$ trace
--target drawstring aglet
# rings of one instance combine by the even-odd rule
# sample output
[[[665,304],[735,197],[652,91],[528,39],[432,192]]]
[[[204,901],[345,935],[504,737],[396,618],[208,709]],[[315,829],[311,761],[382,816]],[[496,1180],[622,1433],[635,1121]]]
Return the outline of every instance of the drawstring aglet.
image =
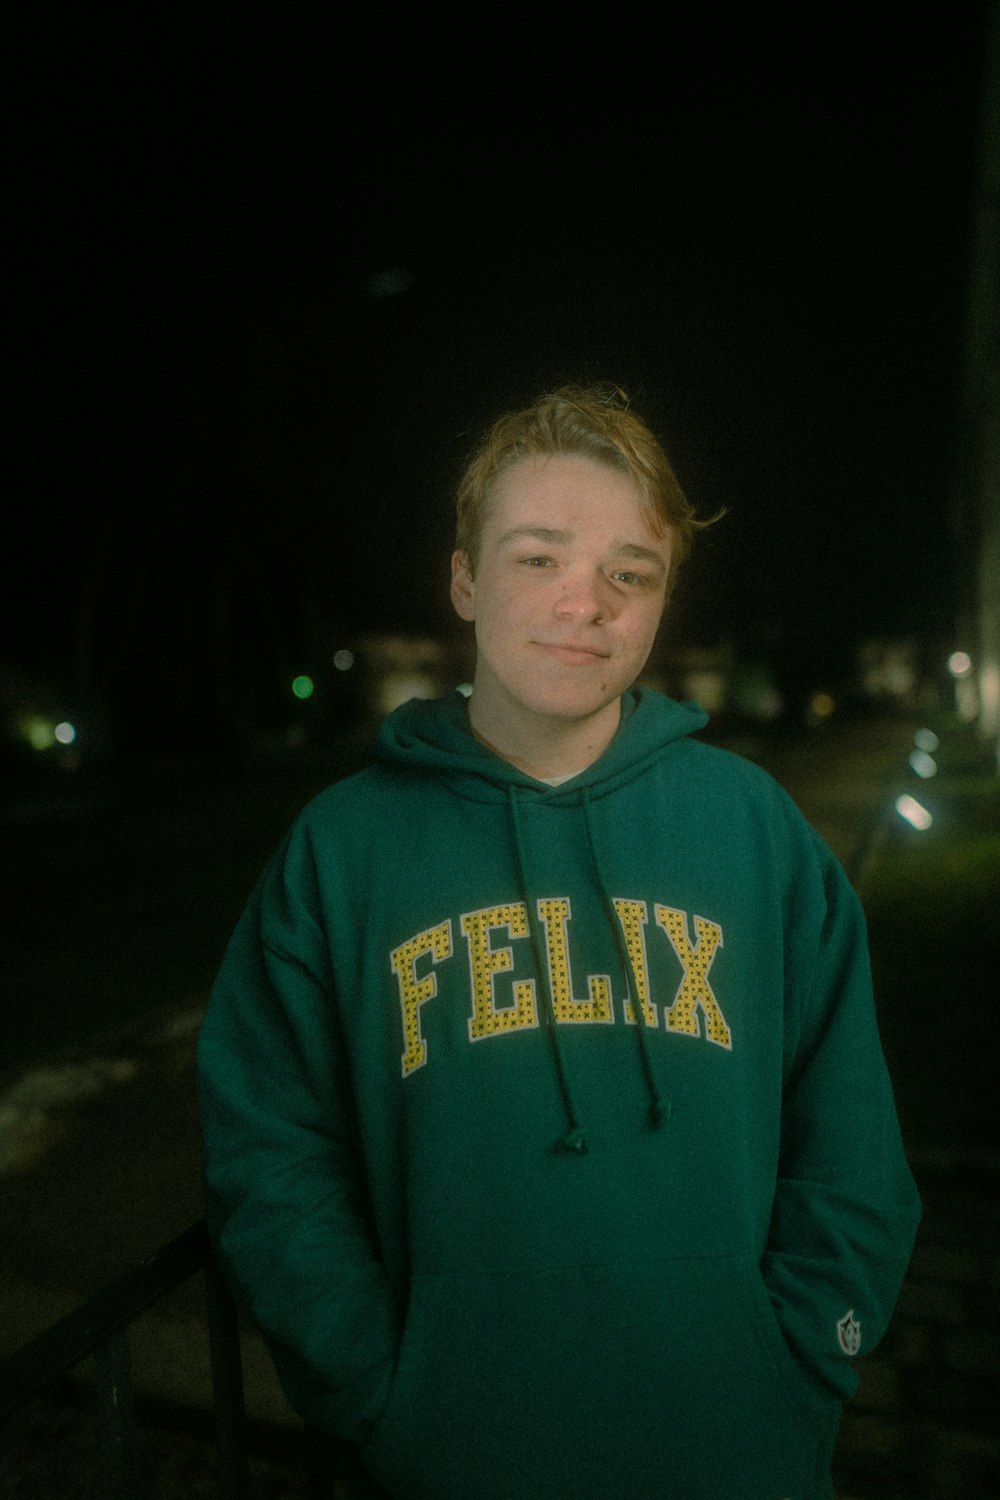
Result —
[[[559,1149],[581,1155],[587,1153],[587,1145],[585,1131],[580,1127],[574,1127],[561,1138],[558,1144]]]

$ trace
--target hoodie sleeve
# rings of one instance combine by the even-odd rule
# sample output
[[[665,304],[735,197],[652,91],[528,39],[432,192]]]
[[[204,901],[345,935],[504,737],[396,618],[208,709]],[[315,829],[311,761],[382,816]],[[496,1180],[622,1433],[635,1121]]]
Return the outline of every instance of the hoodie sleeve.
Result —
[[[920,1216],[919,1197],[903,1150],[894,1099],[877,1028],[865,925],[860,904],[842,869],[818,838],[814,842],[818,861],[791,916],[789,980],[793,1042],[786,1071],[779,1178],[762,1272],[777,1316],[789,1343],[812,1371],[846,1400],[859,1384],[852,1358],[872,1349],[885,1332],[906,1271]]]
[[[302,1417],[327,1432],[361,1442],[385,1403],[398,1346],[398,1313],[374,1243],[356,1155],[350,1082],[339,1031],[324,932],[313,895],[310,850],[292,836],[263,877],[232,937],[209,1003],[197,1049],[207,1221],[222,1268],[236,1298],[265,1336],[286,1395]]]

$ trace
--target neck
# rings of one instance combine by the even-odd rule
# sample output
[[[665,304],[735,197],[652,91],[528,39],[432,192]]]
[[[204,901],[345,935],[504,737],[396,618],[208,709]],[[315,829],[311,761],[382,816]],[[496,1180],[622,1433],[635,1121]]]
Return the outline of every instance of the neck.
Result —
[[[620,701],[616,699],[597,715],[582,722],[555,719],[540,725],[523,726],[506,717],[501,720],[482,713],[473,693],[469,701],[470,726],[476,739],[498,756],[536,779],[573,776],[582,772],[602,755],[616,732],[620,719]]]

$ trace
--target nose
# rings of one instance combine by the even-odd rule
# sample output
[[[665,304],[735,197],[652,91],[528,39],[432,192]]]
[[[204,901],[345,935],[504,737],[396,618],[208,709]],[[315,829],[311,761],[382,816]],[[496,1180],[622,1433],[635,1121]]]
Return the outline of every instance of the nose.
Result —
[[[580,569],[567,571],[562,577],[562,585],[555,603],[556,615],[562,619],[598,623],[606,619],[611,612],[610,591],[606,580],[601,572]]]

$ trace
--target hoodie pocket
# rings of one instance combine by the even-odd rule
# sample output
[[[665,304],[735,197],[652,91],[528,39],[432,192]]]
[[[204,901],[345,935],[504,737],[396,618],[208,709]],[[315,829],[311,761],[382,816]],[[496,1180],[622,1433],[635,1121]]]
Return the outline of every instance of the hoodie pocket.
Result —
[[[766,1351],[772,1363],[774,1376],[789,1406],[790,1412],[805,1424],[807,1431],[813,1431],[818,1417],[820,1421],[832,1411],[839,1412],[841,1402],[834,1391],[827,1391],[818,1378],[809,1374],[786,1340],[758,1266],[741,1266],[746,1293],[748,1313],[761,1348]]]
[[[607,1495],[681,1497],[685,1500],[812,1500],[818,1462],[837,1405],[808,1380],[783,1342],[756,1267],[736,1258],[717,1257],[634,1264],[568,1266],[546,1272],[500,1271],[460,1277],[436,1276],[415,1279],[405,1334],[389,1398],[361,1453],[367,1468],[391,1491],[414,1500],[536,1500],[607,1500]]]

